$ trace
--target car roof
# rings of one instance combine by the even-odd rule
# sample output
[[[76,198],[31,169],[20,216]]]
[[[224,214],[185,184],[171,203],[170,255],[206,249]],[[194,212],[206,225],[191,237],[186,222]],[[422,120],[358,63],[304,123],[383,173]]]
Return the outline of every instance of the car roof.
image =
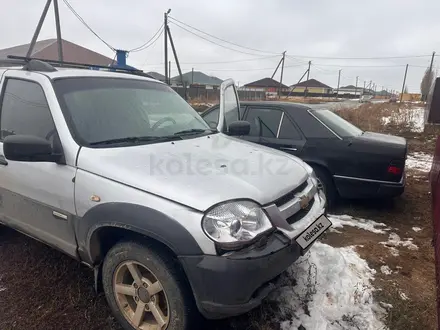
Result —
[[[157,82],[163,84],[160,81],[150,78],[135,74],[126,73],[122,72],[114,72],[102,70],[75,69],[70,68],[57,68],[57,71],[48,72],[44,71],[31,71],[42,74],[52,79],[65,78],[72,77],[103,77],[112,78],[133,79],[149,81]],[[13,70],[22,71],[21,68],[16,67],[14,68],[4,68],[7,70]]]

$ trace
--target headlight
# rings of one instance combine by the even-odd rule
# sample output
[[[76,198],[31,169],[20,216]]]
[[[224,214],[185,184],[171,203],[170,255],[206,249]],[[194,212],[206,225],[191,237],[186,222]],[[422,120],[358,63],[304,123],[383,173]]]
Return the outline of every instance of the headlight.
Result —
[[[233,247],[251,241],[260,234],[272,228],[272,224],[263,210],[257,203],[250,201],[231,201],[215,206],[204,215],[202,222],[202,227],[206,234],[214,241],[226,247]]]

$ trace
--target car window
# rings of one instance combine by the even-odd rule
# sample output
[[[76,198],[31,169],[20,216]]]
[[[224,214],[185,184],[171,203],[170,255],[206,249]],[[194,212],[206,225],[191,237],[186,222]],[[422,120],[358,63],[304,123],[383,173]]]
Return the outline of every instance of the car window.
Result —
[[[39,84],[23,80],[9,79],[6,82],[6,86],[1,107],[0,125],[1,131],[1,140],[10,135],[19,134],[36,136],[44,139],[51,140],[56,130],[43,90]]]
[[[219,116],[219,107],[217,107],[202,115],[203,118],[210,127],[215,128],[217,127]],[[241,106],[240,109],[240,118],[242,117],[245,111],[246,107]],[[227,116],[228,118],[228,113]]]
[[[261,108],[250,108],[247,114],[246,119],[250,124],[250,136],[256,136],[269,137],[276,138],[282,115],[282,111],[277,109]]]
[[[168,86],[157,82],[131,79],[94,78],[68,78],[55,80],[54,85],[61,107],[75,138],[81,144],[89,145],[101,142],[134,137],[146,137],[157,138],[177,135],[184,131],[209,131],[209,127],[197,112],[184,100]]]
[[[303,109],[299,109],[296,111],[291,111],[290,114],[293,118],[296,123],[303,134],[307,139],[311,138],[320,139],[337,139],[337,137],[326,127],[318,120],[314,117],[307,111]]]
[[[351,137],[358,136],[362,135],[363,131],[358,128],[344,119],[337,115],[333,112],[328,110],[312,110],[313,115],[317,117],[321,121],[328,127],[341,137]]]
[[[212,110],[207,113],[202,115],[203,118],[210,127],[213,128],[217,127],[219,116],[219,107],[216,107],[216,108]]]
[[[303,138],[302,137],[300,133],[289,118],[288,118],[286,114],[283,115],[280,131],[278,137],[280,138],[297,140],[301,140]]]

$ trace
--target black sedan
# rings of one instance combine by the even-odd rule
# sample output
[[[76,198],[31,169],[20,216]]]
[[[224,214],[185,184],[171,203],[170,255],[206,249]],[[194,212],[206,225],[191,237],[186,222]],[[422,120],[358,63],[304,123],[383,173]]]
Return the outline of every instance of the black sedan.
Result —
[[[316,174],[326,193],[329,203],[333,202],[338,196],[345,198],[363,198],[394,197],[403,193],[405,185],[405,162],[407,151],[407,143],[405,139],[395,136],[363,131],[329,110],[313,109],[307,106],[286,102],[240,102],[240,115],[241,119],[250,123],[250,130],[249,134],[240,138],[284,151],[299,157],[314,168]],[[205,111],[202,116],[211,127],[217,127],[219,106],[213,106]]]

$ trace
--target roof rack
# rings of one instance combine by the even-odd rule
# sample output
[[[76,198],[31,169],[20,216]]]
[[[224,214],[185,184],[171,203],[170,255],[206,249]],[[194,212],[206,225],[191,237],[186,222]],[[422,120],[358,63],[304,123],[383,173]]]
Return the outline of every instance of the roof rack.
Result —
[[[12,55],[8,55],[6,60],[0,60],[0,64],[13,65],[23,65],[23,70],[36,71],[56,71],[55,67],[72,68],[94,70],[101,70],[105,69],[106,71],[126,73],[138,75],[154,79],[153,77],[145,73],[141,70],[134,68],[125,68],[82,63],[69,62],[26,57]]]

